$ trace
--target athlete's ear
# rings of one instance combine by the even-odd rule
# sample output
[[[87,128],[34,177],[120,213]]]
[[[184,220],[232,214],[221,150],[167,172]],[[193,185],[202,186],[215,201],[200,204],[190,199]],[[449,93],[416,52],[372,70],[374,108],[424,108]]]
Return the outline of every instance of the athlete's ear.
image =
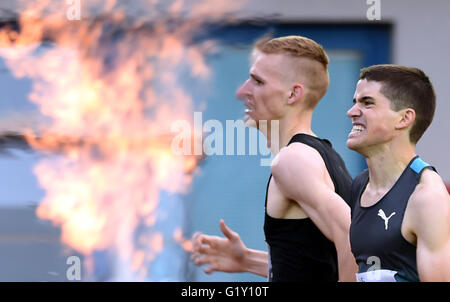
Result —
[[[400,130],[412,126],[415,120],[416,116],[415,110],[411,108],[405,108],[407,109],[403,109],[398,112],[399,114],[400,119],[395,128],[398,130]]]
[[[302,97],[304,92],[304,88],[302,84],[297,83],[293,85],[291,91],[290,90],[290,95],[288,99],[288,103],[289,105],[301,100]]]

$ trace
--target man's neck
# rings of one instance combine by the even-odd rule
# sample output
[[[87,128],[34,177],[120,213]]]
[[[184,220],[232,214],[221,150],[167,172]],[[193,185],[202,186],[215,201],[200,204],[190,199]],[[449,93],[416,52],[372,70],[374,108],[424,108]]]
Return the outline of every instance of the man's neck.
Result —
[[[267,143],[273,155],[276,156],[281,148],[285,147],[289,142],[290,140],[295,134],[302,133],[310,135],[315,136],[311,129],[311,122],[312,112],[306,112],[293,118],[286,118],[278,121],[278,132],[276,128],[272,129],[275,125],[273,122],[268,125],[267,133],[264,133],[267,139]]]
[[[369,185],[372,190],[379,191],[384,191],[391,188],[395,183],[403,172],[414,156],[416,156],[414,146],[405,144],[401,147],[390,144],[392,145],[381,146],[378,150],[370,152],[370,155],[366,156],[366,160],[369,171]]]

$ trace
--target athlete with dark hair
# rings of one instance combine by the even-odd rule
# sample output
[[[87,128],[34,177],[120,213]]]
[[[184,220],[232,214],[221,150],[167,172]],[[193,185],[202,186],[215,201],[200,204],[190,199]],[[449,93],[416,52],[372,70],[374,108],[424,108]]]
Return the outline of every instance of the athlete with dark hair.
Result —
[[[350,231],[351,248],[359,267],[357,281],[450,281],[450,198],[443,181],[434,168],[426,163],[416,155],[415,148],[416,144],[432,121],[435,109],[435,93],[429,78],[419,69],[396,65],[376,65],[362,69],[353,100],[354,104],[347,114],[353,120],[353,127],[347,141],[347,146],[363,155],[369,168],[355,178],[352,188],[352,219]]]

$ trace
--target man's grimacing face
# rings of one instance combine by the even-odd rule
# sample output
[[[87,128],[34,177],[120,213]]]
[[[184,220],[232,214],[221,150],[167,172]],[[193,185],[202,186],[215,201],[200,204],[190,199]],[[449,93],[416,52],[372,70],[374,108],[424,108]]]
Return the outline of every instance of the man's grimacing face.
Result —
[[[358,81],[354,95],[353,101],[354,105],[347,111],[347,116],[352,119],[352,129],[348,136],[347,144],[348,148],[364,154],[369,150],[391,140],[396,134],[396,126],[399,120],[399,112],[394,111],[391,107],[391,102],[379,91],[382,87],[382,83],[374,81],[369,81],[363,79]]]

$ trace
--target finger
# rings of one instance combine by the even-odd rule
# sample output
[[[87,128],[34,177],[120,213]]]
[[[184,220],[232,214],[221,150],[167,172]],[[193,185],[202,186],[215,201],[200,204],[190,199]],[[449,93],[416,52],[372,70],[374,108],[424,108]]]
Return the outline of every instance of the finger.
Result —
[[[210,274],[216,271],[221,271],[218,266],[217,263],[212,262],[208,263],[210,264],[209,266],[205,267],[204,271],[206,274]]]
[[[203,254],[199,253],[192,253],[190,257],[190,260],[193,262],[197,261],[195,260],[203,256]]]
[[[195,262],[195,259],[207,255],[212,255],[217,254],[217,251],[216,251],[208,245],[199,245],[196,249],[195,251],[191,252],[191,261]]]
[[[204,271],[206,274],[210,274],[216,270],[211,266],[208,267],[207,266],[204,270]]]
[[[199,232],[195,232],[197,233],[194,233],[191,240],[194,246],[195,245],[200,243],[200,241],[202,234]]]
[[[203,235],[201,232],[195,232],[192,236],[192,240],[198,240],[199,237]]]
[[[198,247],[197,253],[200,254],[213,254],[214,251],[213,250],[210,246],[211,245],[202,245]]]
[[[199,237],[198,241],[202,244],[200,245],[205,245],[205,244],[209,245],[213,245],[217,240],[220,240],[220,237],[216,236],[205,235],[203,234]]]
[[[225,223],[223,219],[221,219],[219,224],[222,232],[227,238],[231,240],[232,239],[236,236],[236,233],[229,228]]]
[[[211,260],[211,258],[207,256],[202,256],[204,257],[199,257],[195,259],[194,264],[198,266],[201,266],[205,264],[209,264],[211,265],[212,258]]]
[[[195,257],[193,257],[192,262],[197,266],[199,266],[203,264],[199,261],[203,258],[199,255]]]
[[[200,233],[196,233],[193,237],[192,241],[191,241],[193,246],[192,247],[192,252],[198,252],[199,247],[202,245],[203,237],[206,236]]]

